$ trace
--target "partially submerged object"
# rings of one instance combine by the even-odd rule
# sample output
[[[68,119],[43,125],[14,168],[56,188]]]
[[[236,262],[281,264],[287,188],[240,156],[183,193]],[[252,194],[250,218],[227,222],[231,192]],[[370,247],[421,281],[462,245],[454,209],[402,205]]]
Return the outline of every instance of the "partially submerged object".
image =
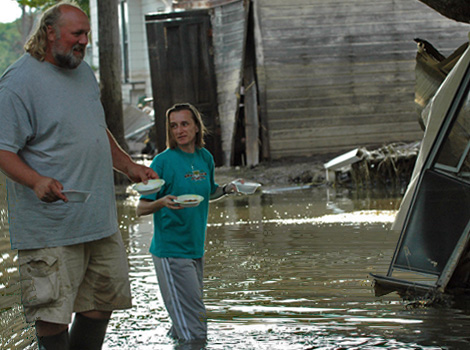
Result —
[[[365,188],[381,186],[390,186],[396,189],[401,188],[406,188],[410,178],[417,155],[419,146],[419,142],[407,143],[392,143],[370,151],[365,148],[357,148],[332,159],[323,165],[326,171],[326,179],[329,184],[342,185],[352,183],[358,188]]]
[[[327,182],[332,182],[335,177],[335,172],[340,170],[357,162],[360,161],[366,156],[367,152],[365,149],[357,148],[348,152],[336,157],[323,165],[326,170],[326,178]]]
[[[470,49],[467,48],[424,110],[427,114],[425,118],[425,133],[411,179],[392,229],[402,231],[387,274],[383,276],[374,274],[376,295],[383,295],[396,290],[402,296],[470,293],[470,251],[469,247],[470,229]]]

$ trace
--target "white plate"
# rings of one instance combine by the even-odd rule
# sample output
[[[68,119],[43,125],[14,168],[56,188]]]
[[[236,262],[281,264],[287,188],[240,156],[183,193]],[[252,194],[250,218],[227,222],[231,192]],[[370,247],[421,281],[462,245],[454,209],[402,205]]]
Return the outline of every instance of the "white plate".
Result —
[[[69,190],[65,190],[67,191],[62,191],[62,192],[67,198],[69,202],[83,202],[83,203],[87,201],[91,193],[87,191]]]
[[[195,207],[199,205],[204,199],[203,197],[199,195],[189,194],[187,195],[182,195],[177,197],[177,198],[173,201],[177,203],[182,207]]]
[[[261,186],[261,184],[253,182],[248,182],[246,181],[242,183],[241,181],[235,181],[234,183],[237,188],[238,192],[245,194],[254,194],[257,189],[257,188]]]
[[[148,180],[147,185],[142,182],[133,185],[133,189],[137,191],[142,195],[146,195],[158,192],[164,184],[166,182],[162,179],[152,179]]]

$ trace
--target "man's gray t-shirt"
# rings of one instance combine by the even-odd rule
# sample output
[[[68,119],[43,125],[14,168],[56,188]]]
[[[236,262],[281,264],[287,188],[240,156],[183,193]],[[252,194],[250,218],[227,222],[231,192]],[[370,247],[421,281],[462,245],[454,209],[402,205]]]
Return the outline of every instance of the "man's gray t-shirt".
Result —
[[[61,200],[53,203],[46,203],[39,200],[31,189],[7,179],[9,222],[12,249],[32,249],[75,244],[95,240],[109,236],[118,231],[111,152],[106,130],[104,113],[100,100],[99,88],[91,68],[83,62],[75,69],[64,69],[46,62],[40,62],[26,53],[6,71],[0,81],[0,149],[17,153],[24,162],[41,175],[55,178],[63,184],[65,190],[79,190],[92,192],[86,203],[65,203]]]

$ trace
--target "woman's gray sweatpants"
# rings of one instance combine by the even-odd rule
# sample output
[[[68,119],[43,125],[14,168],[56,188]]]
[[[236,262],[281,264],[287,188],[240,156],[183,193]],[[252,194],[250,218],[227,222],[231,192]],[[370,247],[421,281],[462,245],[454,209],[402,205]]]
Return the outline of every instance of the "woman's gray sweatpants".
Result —
[[[197,259],[169,258],[160,258],[152,255],[155,266],[160,289],[165,305],[173,324],[169,335],[181,341],[201,340],[207,338],[207,323],[206,310],[203,301],[203,258]]]

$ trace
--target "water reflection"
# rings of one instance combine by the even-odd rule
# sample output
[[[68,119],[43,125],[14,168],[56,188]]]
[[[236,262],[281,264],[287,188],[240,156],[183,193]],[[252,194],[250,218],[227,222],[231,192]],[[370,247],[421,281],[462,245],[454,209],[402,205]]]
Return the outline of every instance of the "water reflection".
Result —
[[[369,273],[384,273],[388,268],[398,237],[389,228],[399,205],[399,197],[379,193],[334,192],[321,187],[296,191],[260,193],[250,196],[235,196],[211,203],[207,240],[205,279],[205,297],[209,321],[209,340],[207,349],[423,349],[463,349],[468,347],[467,333],[470,323],[468,308],[465,304],[454,304],[442,307],[409,308],[395,293],[379,298],[375,298]],[[148,250],[153,229],[150,217],[136,218],[134,213],[137,196],[131,196],[119,203],[118,209],[121,228],[129,255],[131,284],[134,298],[134,306],[131,310],[115,312],[109,327],[104,349],[180,349],[166,336],[170,323],[160,295],[152,262]],[[2,315],[2,323],[7,311],[19,314],[15,307],[7,307]],[[12,256],[4,246],[0,256]],[[21,322],[13,321],[21,331]]]
[[[11,252],[8,228],[7,200],[6,182],[5,177],[0,171],[0,349],[20,349],[31,348],[35,341],[34,330],[30,325],[26,324],[22,311],[21,300],[19,285],[18,263],[16,250]]]
[[[443,336],[437,338],[429,328],[440,324],[441,313],[435,309],[429,309],[425,315],[421,309],[408,309],[398,296],[393,294],[379,299],[374,296],[369,272],[386,271],[398,237],[388,230],[399,205],[399,196],[391,197],[380,194],[334,193],[323,188],[232,197],[211,204],[207,239],[205,282],[205,297],[209,320],[209,342],[206,349],[352,349],[398,349],[436,349],[451,341]],[[118,320],[108,335],[107,348],[176,349],[166,336],[169,323],[160,295],[148,250],[152,229],[151,218],[133,219],[126,224],[129,228],[129,250],[134,292],[135,308],[130,312],[115,313]],[[136,200],[131,198],[122,204],[132,212]],[[457,344],[465,344],[465,338],[453,335]],[[468,315],[463,315],[464,322],[469,322]]]

